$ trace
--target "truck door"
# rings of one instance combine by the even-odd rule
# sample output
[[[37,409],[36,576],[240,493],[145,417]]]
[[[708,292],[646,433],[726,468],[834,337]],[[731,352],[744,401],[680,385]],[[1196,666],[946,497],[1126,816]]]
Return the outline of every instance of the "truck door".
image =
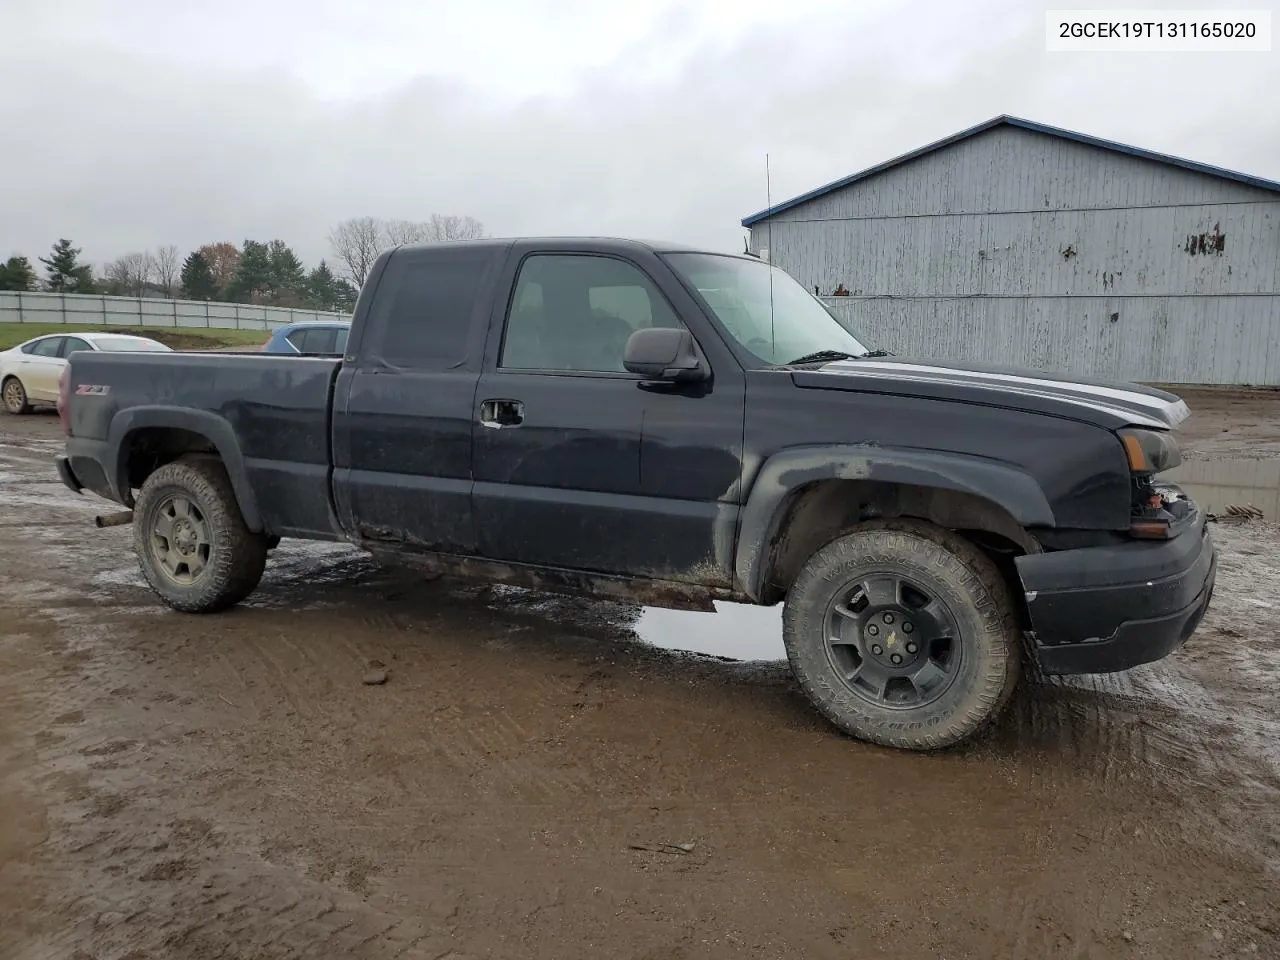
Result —
[[[684,310],[697,310],[655,257],[645,266],[616,254],[575,249],[517,251],[507,271],[514,286],[504,322],[495,324],[475,401],[475,510],[478,552],[490,559],[658,579],[728,582],[740,476],[744,388],[741,371],[718,343],[719,379],[696,385],[651,384],[624,370],[623,359],[627,339],[636,328],[680,326]]]
[[[343,527],[361,539],[408,548],[470,554],[476,547],[471,508],[473,404],[487,329],[492,286],[507,250],[503,244],[461,245],[451,248],[404,248],[391,255],[378,281],[352,356],[345,361],[335,388],[333,439],[335,507]]]

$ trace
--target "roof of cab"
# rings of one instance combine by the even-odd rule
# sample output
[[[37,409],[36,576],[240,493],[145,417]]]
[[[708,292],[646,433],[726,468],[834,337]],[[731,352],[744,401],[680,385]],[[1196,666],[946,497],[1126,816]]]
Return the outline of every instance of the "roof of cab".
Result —
[[[396,249],[409,250],[422,250],[465,246],[506,248],[517,244],[530,247],[545,247],[549,250],[579,248],[604,252],[633,252],[639,250],[661,253],[711,253],[724,256],[725,251],[718,251],[667,241],[606,236],[572,235],[568,236],[534,236],[478,239],[407,244]],[[737,256],[741,254],[729,253],[726,255]]]

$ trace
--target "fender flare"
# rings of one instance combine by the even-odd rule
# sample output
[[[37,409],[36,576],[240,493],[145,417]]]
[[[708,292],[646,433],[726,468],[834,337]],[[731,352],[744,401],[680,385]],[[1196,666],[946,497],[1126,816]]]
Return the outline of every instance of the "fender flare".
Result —
[[[769,546],[778,538],[791,495],[801,488],[823,480],[860,480],[947,490],[974,495],[1005,509],[1021,526],[1054,526],[1054,513],[1037,480],[1018,468],[998,461],[950,453],[878,446],[845,444],[809,446],[784,450],[768,458],[759,470],[742,511],[734,563],[736,587],[758,602],[768,573]]]
[[[229,421],[214,413],[186,408],[158,406],[133,407],[116,414],[111,421],[108,432],[108,448],[116,451],[116,464],[111,480],[120,501],[132,507],[133,500],[128,481],[128,455],[127,438],[134,431],[147,428],[170,428],[186,430],[204,437],[214,446],[228,474],[242,514],[249,531],[262,532],[263,526],[235,431]]]

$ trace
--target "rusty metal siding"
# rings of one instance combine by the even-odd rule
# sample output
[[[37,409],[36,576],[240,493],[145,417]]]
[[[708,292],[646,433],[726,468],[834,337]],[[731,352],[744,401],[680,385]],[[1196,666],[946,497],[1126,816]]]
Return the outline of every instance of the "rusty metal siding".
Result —
[[[1067,210],[1276,200],[1273,192],[1147,160],[1012,127],[999,127],[773,216],[774,222],[873,217],[925,216],[1040,210]]]
[[[923,357],[993,361],[1087,375],[1181,383],[1280,385],[1280,196],[1260,189],[1028,131],[998,128],[795,208],[751,227],[752,250],[769,249],[769,259],[826,299],[840,285],[854,296],[828,299],[839,315],[882,347]]]
[[[1280,297],[1215,296],[1178,299],[1159,297],[1073,297],[873,299],[824,298],[842,322],[871,345],[914,357],[1001,363],[1095,377],[1167,383],[1280,386]]]
[[[1086,295],[1170,296],[1280,293],[1280,197],[1268,203],[1217,204],[1131,209],[834,221],[772,224],[769,257],[807,287],[826,295],[841,284],[854,294],[909,296],[1039,296]]]

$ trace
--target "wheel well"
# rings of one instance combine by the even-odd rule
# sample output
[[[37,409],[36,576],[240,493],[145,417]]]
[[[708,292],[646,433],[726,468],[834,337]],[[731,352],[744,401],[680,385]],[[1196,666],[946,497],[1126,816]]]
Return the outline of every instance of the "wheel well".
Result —
[[[206,453],[218,456],[216,446],[206,437],[196,432],[180,428],[164,427],[147,427],[134,430],[125,437],[124,444],[127,459],[125,465],[128,488],[133,489],[140,488],[148,476],[160,467],[190,453]]]
[[[929,487],[860,480],[823,480],[795,490],[783,506],[783,515],[770,549],[762,591],[762,600],[769,605],[782,599],[807,559],[824,545],[868,520],[907,517],[928,521],[966,537],[991,557],[1018,596],[1021,592],[1013,560],[1019,555],[1040,551],[1040,546],[1006,510],[993,502],[973,494]]]

